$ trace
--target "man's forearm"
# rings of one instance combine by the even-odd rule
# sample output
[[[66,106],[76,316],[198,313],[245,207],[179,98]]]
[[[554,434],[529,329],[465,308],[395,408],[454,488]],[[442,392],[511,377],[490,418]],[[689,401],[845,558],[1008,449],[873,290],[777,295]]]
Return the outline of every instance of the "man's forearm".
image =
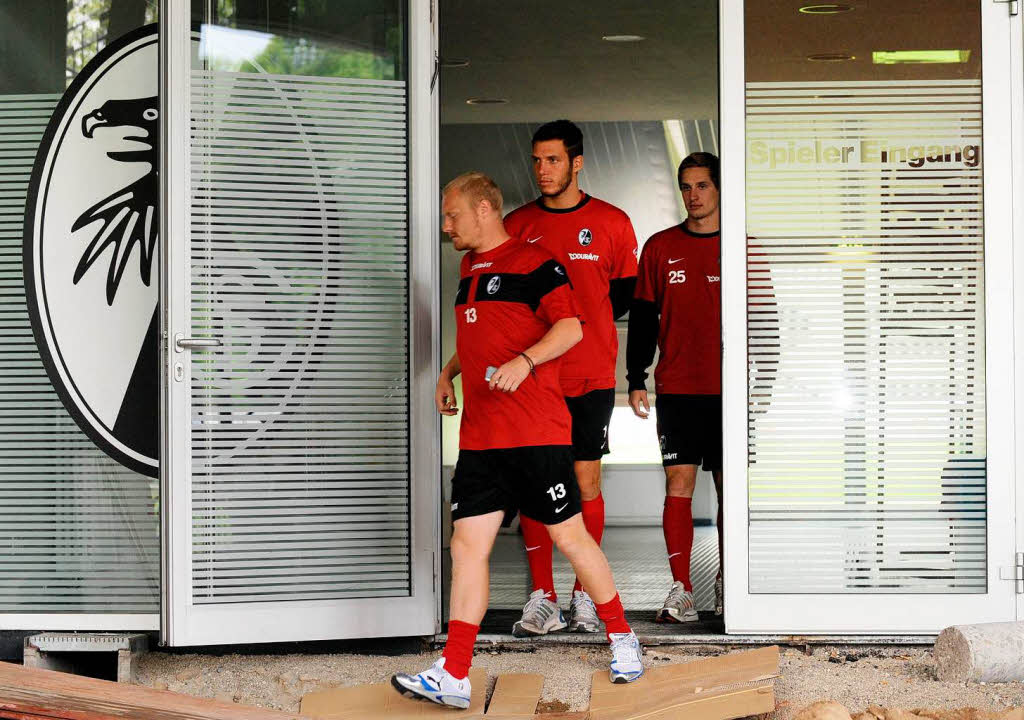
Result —
[[[628,390],[646,390],[647,369],[653,361],[657,344],[659,325],[658,307],[655,303],[641,300],[635,300],[630,310],[627,338],[627,352],[626,357]]]
[[[524,351],[535,366],[559,357],[579,342],[582,338],[582,329],[580,321],[576,318],[563,318],[555,323],[537,343]]]
[[[461,372],[461,365],[457,353],[455,353],[441,371],[441,374],[451,380],[458,376]]]

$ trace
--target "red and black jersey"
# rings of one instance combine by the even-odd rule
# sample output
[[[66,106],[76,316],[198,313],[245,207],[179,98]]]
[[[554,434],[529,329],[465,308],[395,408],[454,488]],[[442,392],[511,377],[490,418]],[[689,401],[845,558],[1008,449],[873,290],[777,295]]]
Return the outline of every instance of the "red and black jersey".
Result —
[[[655,340],[661,354],[655,371],[655,392],[670,394],[721,394],[721,351],[720,242],[719,233],[700,234],[689,231],[685,223],[656,233],[645,245],[640,258],[634,305],[631,311],[627,349],[627,367],[630,390],[643,388],[647,368],[653,360]]]
[[[629,216],[613,205],[585,194],[580,204],[564,210],[548,208],[539,200],[526,204],[505,217],[506,231],[528,244],[535,244],[545,249],[567,268],[580,309],[583,323],[583,339],[564,356],[562,367],[562,385],[564,396],[578,396],[597,389],[615,388],[615,367],[618,345],[611,291],[617,281],[634,278],[637,272],[637,242]]]
[[[460,430],[460,449],[470,450],[571,444],[571,419],[559,386],[560,358],[538,365],[513,394],[490,389],[485,378],[488,366],[499,367],[539,341],[558,320],[579,317],[572,289],[563,266],[541,248],[523,246],[513,239],[485,253],[468,253],[462,260],[460,281],[455,303],[457,353],[461,366],[464,407]]]

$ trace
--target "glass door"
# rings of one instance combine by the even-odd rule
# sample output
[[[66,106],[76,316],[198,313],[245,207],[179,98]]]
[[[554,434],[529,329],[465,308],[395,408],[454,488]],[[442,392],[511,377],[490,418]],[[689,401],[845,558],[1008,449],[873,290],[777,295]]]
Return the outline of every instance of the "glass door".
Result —
[[[435,562],[438,538],[437,416],[430,403],[438,356],[435,340],[436,210],[433,12],[423,3],[387,0],[357,3],[233,2],[165,2],[162,15],[165,200],[164,371],[164,638],[171,646],[433,634],[438,622]]]
[[[935,633],[950,624],[1014,619],[1013,583],[1006,579],[1014,552],[1013,331],[1011,227],[1009,60],[1011,20],[1006,5],[974,0],[887,4],[862,1],[821,4],[734,0],[722,5],[723,299],[725,363],[726,625],[728,633]]]

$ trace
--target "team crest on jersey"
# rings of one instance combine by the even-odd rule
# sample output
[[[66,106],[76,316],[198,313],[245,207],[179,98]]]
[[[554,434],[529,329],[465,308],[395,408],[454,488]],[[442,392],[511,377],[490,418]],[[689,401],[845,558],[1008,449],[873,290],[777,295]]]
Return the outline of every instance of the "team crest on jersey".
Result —
[[[500,276],[493,276],[489,281],[486,287],[486,290],[489,295],[493,295],[497,293],[500,287],[501,281]]]
[[[589,246],[592,242],[593,238],[591,230],[587,228],[584,228],[579,231],[578,239],[581,246]]]

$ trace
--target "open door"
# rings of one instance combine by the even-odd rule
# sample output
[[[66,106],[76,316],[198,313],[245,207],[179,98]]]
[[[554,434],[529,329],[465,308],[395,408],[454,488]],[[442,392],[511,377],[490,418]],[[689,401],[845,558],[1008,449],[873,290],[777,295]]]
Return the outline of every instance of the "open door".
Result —
[[[403,0],[324,4],[281,2],[162,2],[163,248],[163,570],[162,641],[174,646],[433,634],[438,628],[437,574],[439,478],[438,423],[430,392],[437,374],[436,165],[435,36],[433,4]]]
[[[762,0],[722,1],[723,316],[725,357],[726,627],[730,633],[934,633],[953,623],[1014,620],[1014,361],[1012,206],[1010,116],[1011,5],[984,0],[806,5]]]

